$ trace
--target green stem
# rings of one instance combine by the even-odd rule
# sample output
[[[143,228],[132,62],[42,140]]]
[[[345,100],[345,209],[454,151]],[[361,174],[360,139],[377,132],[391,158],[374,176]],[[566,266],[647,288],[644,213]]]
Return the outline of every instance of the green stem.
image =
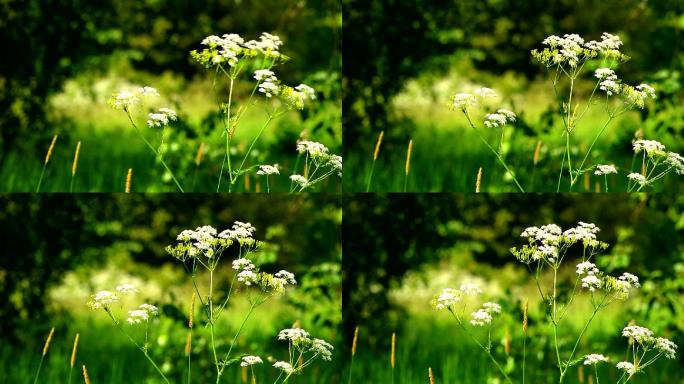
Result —
[[[240,174],[246,161],[254,146],[268,125],[273,119],[273,115],[269,115],[268,119],[266,121],[261,128],[258,133],[252,141],[244,157],[241,162],[239,167],[237,171],[236,177],[231,181],[231,185],[236,181]]]
[[[44,354],[43,354],[39,363],[36,374],[34,379],[33,384],[37,384],[38,383],[38,379],[43,363],[45,356]]]
[[[367,182],[366,188],[366,192],[369,192],[372,179],[374,171],[376,160],[374,159],[372,163],[371,169],[369,175]]]
[[[588,149],[582,161],[579,166],[578,170],[582,170],[584,165],[594,146],[599,138],[603,133],[613,118],[614,117],[610,116],[606,122],[599,131],[593,139],[593,140]],[[572,181],[573,179],[571,175],[571,184],[574,184],[579,176],[578,174],[575,178],[574,176],[574,181]]]
[[[252,303],[248,312],[237,331],[232,340],[228,351],[222,361],[224,362],[228,361],[229,358],[237,340],[244,326],[250,317],[254,310],[256,306],[256,303]],[[223,371],[224,368],[225,370],[225,364],[224,366],[221,370],[221,374]]]
[[[36,192],[37,194],[40,190],[43,178],[46,170],[47,164],[48,163],[44,163],[44,165],[42,169],[38,184],[36,190]]]
[[[127,109],[124,109],[132,125],[136,131],[140,136],[145,143],[149,148],[155,155],[155,157],[158,157],[164,168],[168,171],[177,187],[183,194],[184,191],[180,184],[171,170],[165,162],[163,158],[147,139],[134,122],[130,113]]]
[[[167,384],[171,384],[164,374],[161,370],[148,354],[146,350],[142,347],[123,329],[119,323],[113,316],[110,312],[109,309],[105,308],[105,312],[107,313],[114,323],[119,330],[144,354],[147,359]]]
[[[349,371],[348,384],[351,384],[352,382],[353,365],[354,363],[354,355],[352,355],[351,358]]]
[[[497,159],[507,172],[511,176],[513,180],[520,192],[524,193],[525,191],[518,181],[514,173],[511,171],[506,163],[496,150],[492,147],[476,128],[471,120],[469,115],[466,110],[463,110],[464,114],[466,117],[470,125],[475,131],[480,139],[490,150],[495,155]]]

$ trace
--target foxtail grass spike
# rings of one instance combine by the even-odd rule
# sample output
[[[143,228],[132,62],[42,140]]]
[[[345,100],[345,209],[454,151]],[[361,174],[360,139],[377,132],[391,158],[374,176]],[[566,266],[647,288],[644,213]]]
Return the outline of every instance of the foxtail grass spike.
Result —
[[[130,193],[131,189],[132,175],[132,168],[129,168],[127,174],[125,184],[125,193]]]
[[[476,188],[475,192],[478,193],[480,193],[481,189],[482,173],[482,167],[480,167],[477,174],[476,184]]]

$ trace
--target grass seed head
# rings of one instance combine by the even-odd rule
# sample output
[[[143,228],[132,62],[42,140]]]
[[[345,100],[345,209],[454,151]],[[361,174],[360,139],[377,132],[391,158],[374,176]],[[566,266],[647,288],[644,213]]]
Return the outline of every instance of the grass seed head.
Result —
[[[396,333],[394,332],[392,333],[391,348],[391,366],[393,370],[395,368],[396,358]]]
[[[359,328],[358,325],[355,329],[354,334],[351,353],[352,353],[352,357],[355,356],[357,347],[358,336],[359,334]]]
[[[195,162],[196,166],[199,166],[201,163],[203,157],[204,149],[204,144],[205,143],[201,142],[196,155]]]
[[[408,175],[410,171],[410,163],[412,151],[413,144],[412,139],[409,142],[408,147],[406,160],[405,169],[405,174]]]
[[[480,193],[481,189],[482,173],[482,167],[480,167],[477,174],[476,185],[476,193]]]
[[[42,355],[45,356],[47,353],[53,337],[55,329],[56,328],[52,327],[50,332],[45,342],[43,349]]]
[[[537,165],[539,161],[541,152],[542,145],[542,141],[540,140],[538,140],[536,145],[533,157],[533,165]]]
[[[191,351],[192,333],[190,330],[187,334],[185,348],[184,347],[184,352],[186,356],[189,356]]]
[[[125,185],[125,193],[130,193],[131,189],[132,173],[132,168],[129,168],[128,171],[126,178]]]
[[[191,305],[189,311],[189,317],[188,326],[191,330],[193,328],[194,322],[194,312],[196,295],[193,291],[193,293],[191,301]]]
[[[85,384],[90,384],[90,379],[85,365],[83,365],[82,368],[83,375]]]
[[[433,368],[429,367],[429,372],[428,370],[429,376],[429,380],[430,384],[435,384],[435,381],[432,369]]]
[[[70,362],[70,367],[73,368],[75,364],[76,355],[78,346],[79,338],[79,334],[77,333],[74,340],[72,352]]]
[[[75,176],[77,170],[79,157],[81,145],[81,141],[78,141],[75,151],[74,158],[72,165],[71,174],[72,172],[72,177]]]
[[[379,153],[379,152],[383,137],[384,137],[384,131],[381,131],[376,142],[375,148],[374,150],[373,159],[374,161],[377,160]]]
[[[45,157],[44,164],[48,164],[49,161],[52,155],[52,153],[54,149],[58,135],[54,135]]]

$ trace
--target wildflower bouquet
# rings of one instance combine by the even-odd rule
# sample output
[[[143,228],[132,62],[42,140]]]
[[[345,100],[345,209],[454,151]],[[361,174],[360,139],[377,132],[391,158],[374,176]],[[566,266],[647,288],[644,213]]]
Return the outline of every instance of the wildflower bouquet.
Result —
[[[231,228],[220,232],[208,225],[192,230],[184,230],[177,237],[177,244],[166,247],[167,252],[182,263],[190,275],[194,292],[188,318],[188,333],[185,351],[188,359],[187,382],[191,382],[191,345],[195,322],[195,298],[199,298],[201,308],[210,337],[209,347],[215,371],[216,383],[220,383],[227,367],[238,363],[243,367],[249,367],[255,381],[254,365],[263,363],[262,357],[246,354],[236,355],[237,340],[256,309],[270,300],[282,296],[287,289],[297,284],[294,274],[284,270],[273,274],[262,271],[254,264],[253,255],[262,243],[252,237],[256,230],[250,223],[236,222]],[[170,383],[165,373],[154,360],[150,353],[151,346],[148,340],[148,333],[153,317],[160,315],[158,308],[150,304],[142,304],[128,311],[125,322],[118,314],[115,307],[123,296],[136,293],[138,289],[126,283],[116,287],[116,291],[102,291],[93,295],[88,303],[90,308],[104,310],[117,328],[140,350],[164,381]],[[285,383],[294,375],[303,373],[304,369],[319,359],[329,361],[332,357],[333,346],[323,340],[311,337],[307,331],[299,328],[291,328],[280,331],[277,337],[288,344],[288,360],[276,361],[272,366],[281,372],[273,384]],[[230,304],[234,294],[241,289],[251,305],[231,340],[226,351],[217,347],[215,332],[221,318]],[[234,272],[229,286],[223,287],[213,279],[223,254],[229,252],[238,255],[230,264]],[[144,339],[137,341],[129,327],[144,326]],[[209,275],[208,285],[200,288],[197,275],[203,270]],[[225,290],[225,296],[219,299],[217,292],[221,288]]]
[[[618,117],[636,108],[644,110],[648,101],[656,98],[656,89],[645,83],[634,86],[622,82],[616,72],[617,66],[630,58],[619,51],[623,43],[619,37],[605,32],[600,41],[586,41],[577,34],[567,34],[562,37],[550,36],[542,41],[543,49],[532,51],[532,57],[546,67],[553,74],[551,79],[554,96],[558,101],[558,112],[563,125],[564,149],[558,175],[557,192],[561,190],[564,178],[570,191],[583,174],[593,171],[595,175],[604,176],[605,191],[608,190],[608,175],[624,172],[629,180],[628,191],[639,191],[673,172],[684,176],[684,160],[679,154],[666,151],[663,145],[653,140],[637,140],[633,145],[635,156],[643,152],[641,172],[630,170],[619,170],[615,165],[606,163],[588,164],[592,151],[599,139]],[[498,97],[490,88],[480,88],[471,93],[457,93],[452,97],[451,108],[462,112],[478,136],[492,153],[521,192],[525,190],[511,167],[506,161],[502,146],[505,138],[504,127],[515,124],[516,114],[503,108],[483,116],[481,127],[474,123],[471,108],[478,105],[488,107],[486,99]],[[592,106],[599,106],[605,111],[606,120],[596,131],[584,155],[573,160],[572,141],[581,120]],[[587,101],[580,101],[576,85],[589,67],[599,67],[591,73],[594,85]],[[500,129],[500,139],[498,145],[490,142],[481,131]],[[563,82],[567,83],[567,94],[561,94],[561,86]]]
[[[225,34],[221,37],[213,35],[204,38],[201,43],[204,49],[191,51],[190,56],[212,74],[212,91],[216,98],[223,127],[220,135],[224,151],[216,186],[216,192],[221,191],[221,184],[226,180],[228,192],[232,192],[240,179],[251,173],[266,178],[266,190],[270,192],[269,178],[280,175],[281,167],[277,164],[249,164],[248,160],[254,153],[257,144],[265,131],[273,121],[293,110],[302,110],[317,98],[314,89],[305,84],[291,86],[283,84],[277,77],[274,71],[275,67],[288,61],[289,57],[279,52],[283,43],[279,37],[264,32],[259,39],[246,41],[238,34]],[[159,143],[156,147],[148,138],[148,134],[138,127],[134,120],[133,108],[140,105],[146,98],[159,96],[158,91],[151,87],[141,87],[134,90],[123,90],[113,95],[109,102],[112,108],[124,111],[133,127],[180,191],[184,193],[185,189],[164,158],[167,146],[165,142],[167,127],[178,119],[177,113],[169,108],[162,108],[147,115],[146,126],[151,129],[160,129]],[[290,171],[290,192],[300,192],[312,188],[331,176],[342,176],[342,158],[331,153],[327,147],[317,142],[303,140],[296,143],[297,161]],[[245,113],[258,104],[264,105],[265,120],[243,153],[236,157],[238,147],[234,140],[235,134]],[[234,92],[237,83],[247,75],[254,81],[247,99],[240,106]],[[221,81],[227,81],[228,96],[221,95],[216,85]],[[201,147],[195,163],[201,162],[202,151]]]
[[[563,383],[571,367],[581,362],[594,368],[597,382],[601,382],[595,365],[611,360],[602,354],[592,353],[579,357],[578,347],[586,332],[598,314],[612,303],[629,299],[633,290],[640,288],[639,277],[627,272],[617,277],[604,273],[591,261],[594,257],[607,249],[609,245],[598,240],[597,235],[600,230],[595,224],[579,222],[577,226],[564,230],[554,224],[527,228],[520,235],[528,241],[524,246],[511,248],[511,253],[533,273],[540,298],[548,309],[546,315],[548,324],[552,332],[552,341],[554,352],[554,362],[558,370],[558,383]],[[471,320],[467,320],[466,310],[471,300],[465,299],[482,295],[482,291],[477,285],[466,283],[457,289],[446,288],[433,300],[433,306],[438,310],[447,310],[456,319],[457,323],[490,358],[507,383],[513,383],[510,370],[505,370],[492,351],[491,333],[495,317],[503,311],[499,304],[487,301],[469,315]],[[650,329],[634,325],[627,325],[621,333],[629,342],[626,355],[629,359],[618,362],[615,366],[621,373],[617,384],[627,383],[637,374],[662,357],[674,359],[677,346],[671,341],[662,337],[656,337]],[[572,337],[571,349],[565,351],[561,346],[561,326],[573,302],[580,295],[588,295],[592,310],[578,335]],[[581,245],[582,253],[581,260],[575,267],[576,276],[572,290],[567,296],[559,294],[558,272],[570,248]],[[526,342],[528,327],[528,306],[526,301],[523,311],[523,340],[522,383],[525,383]],[[473,327],[486,327],[488,336],[486,341],[479,340],[473,331]],[[541,274],[549,269],[553,275],[552,285],[545,287]]]

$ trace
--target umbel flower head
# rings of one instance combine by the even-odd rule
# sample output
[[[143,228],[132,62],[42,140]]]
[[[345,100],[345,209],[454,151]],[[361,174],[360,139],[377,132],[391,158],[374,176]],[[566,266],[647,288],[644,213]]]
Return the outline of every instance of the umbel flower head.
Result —
[[[544,39],[541,44],[546,47],[541,50],[532,50],[532,56],[547,67],[566,67],[572,70],[579,67],[581,63],[599,56],[610,60],[625,61],[629,58],[618,51],[623,43],[618,36],[607,33],[603,33],[600,41],[590,41],[586,42],[582,37],[576,34],[566,34],[562,37],[552,35]]]
[[[225,34],[220,37],[215,35],[208,36],[202,40],[201,44],[207,47],[201,50],[194,50],[190,52],[191,56],[201,64],[208,68],[213,66],[220,65],[231,67],[236,67],[241,60],[252,58],[261,55],[269,59],[282,62],[289,59],[278,51],[283,43],[278,36],[263,32],[259,40],[245,41],[240,35],[234,34]]]
[[[616,165],[609,164],[611,165],[597,165],[596,169],[594,173],[596,175],[600,175],[617,174],[617,170],[615,166]]]
[[[501,127],[505,126],[509,122],[515,122],[516,116],[514,112],[504,109],[500,109],[496,112],[498,113],[488,114],[485,120],[484,125],[489,128]]]
[[[320,143],[306,140],[299,140],[296,145],[296,151],[301,155],[305,155],[314,162],[314,164],[320,167],[327,167],[336,173],[337,173],[340,178],[342,175],[342,156],[331,154],[326,146]],[[309,180],[303,176],[299,175],[293,175],[289,178],[294,182],[303,186],[308,186]]]
[[[527,264],[534,262],[544,262],[557,267],[561,259],[561,252],[565,252],[573,244],[580,243],[588,250],[592,253],[607,249],[608,245],[597,240],[597,234],[600,230],[597,226],[591,223],[579,222],[577,226],[568,229],[564,231],[556,224],[549,224],[539,227],[528,227],[521,233],[521,237],[528,238],[528,244],[518,248],[515,247],[511,249],[512,254],[520,261]]]
[[[240,366],[245,367],[263,363],[262,359],[258,356],[243,356],[241,360]]]
[[[321,339],[311,338],[309,332],[306,331],[300,328],[290,328],[279,331],[278,340],[287,341],[290,347],[301,353],[303,355],[310,354],[314,358],[320,358],[329,362],[332,358],[332,352],[334,348],[331,344]]]
[[[147,120],[147,124],[149,128],[157,127],[164,127],[168,125],[170,121],[177,121],[177,116],[176,112],[171,109],[167,108],[160,108],[158,112],[154,113],[148,113],[149,119]]]
[[[584,365],[595,365],[601,362],[608,362],[608,358],[605,356],[601,354],[590,354],[585,356]]]
[[[444,288],[441,292],[432,302],[433,307],[438,310],[449,309],[456,304],[462,301],[467,296],[475,296],[481,294],[482,292],[481,288],[477,285],[473,283],[463,283],[458,289],[450,288]]]
[[[158,91],[154,88],[147,86],[143,87],[139,87],[132,91],[128,90],[122,90],[112,95],[108,102],[113,109],[122,110],[128,110],[132,107],[140,104],[141,98],[158,97],[159,95]]]

